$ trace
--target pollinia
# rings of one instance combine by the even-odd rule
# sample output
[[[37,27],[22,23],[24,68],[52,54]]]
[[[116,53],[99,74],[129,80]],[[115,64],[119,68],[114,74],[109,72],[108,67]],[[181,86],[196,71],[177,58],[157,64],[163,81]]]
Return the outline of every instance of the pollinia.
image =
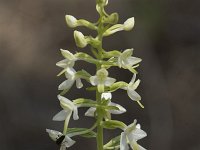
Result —
[[[60,150],[64,150],[76,144],[72,137],[79,136],[89,138],[96,138],[97,146],[97,150],[127,150],[130,148],[134,150],[146,150],[136,142],[148,135],[141,128],[135,119],[132,124],[128,125],[121,121],[117,120],[112,120],[112,115],[125,113],[126,109],[120,105],[112,102],[112,93],[118,90],[124,90],[130,99],[142,108],[144,108],[140,101],[141,101],[141,96],[135,91],[140,84],[140,80],[135,78],[137,73],[136,69],[141,61],[141,59],[133,56],[133,49],[119,50],[105,50],[102,46],[102,42],[104,37],[110,36],[120,31],[129,31],[133,29],[135,22],[133,17],[129,18],[122,24],[118,23],[118,13],[107,14],[104,8],[108,5],[108,0],[96,0],[96,9],[99,15],[99,18],[96,24],[83,19],[78,19],[70,15],[66,15],[65,19],[69,28],[74,28],[82,26],[97,32],[97,37],[87,36],[76,30],[74,32],[74,37],[77,47],[82,48],[89,47],[93,55],[91,56],[85,52],[78,52],[74,54],[67,50],[60,50],[64,59],[55,64],[63,70],[57,75],[59,76],[64,75],[67,79],[61,83],[58,88],[61,92],[58,97],[62,110],[56,114],[53,118],[54,121],[64,121],[64,127],[63,132],[47,129],[46,130],[52,140],[56,142],[60,146]],[[68,125],[71,117],[75,120],[79,120],[78,110],[84,107],[88,107],[88,109],[85,113],[85,116],[94,117],[95,121],[91,128],[69,128]],[[84,87],[82,80],[89,82],[91,86],[89,87],[85,87],[87,91],[96,93],[96,99],[84,98],[79,98],[71,100],[66,98],[66,94],[75,83],[78,89]],[[133,76],[129,83],[122,81],[118,81],[110,76],[109,71],[110,67],[117,67],[120,69],[128,69],[133,75]],[[84,61],[92,64],[96,66],[96,74],[92,75],[84,69],[78,71],[74,69],[74,66],[77,61]],[[116,129],[118,128],[122,130],[121,134],[104,143],[103,135],[104,129]]]

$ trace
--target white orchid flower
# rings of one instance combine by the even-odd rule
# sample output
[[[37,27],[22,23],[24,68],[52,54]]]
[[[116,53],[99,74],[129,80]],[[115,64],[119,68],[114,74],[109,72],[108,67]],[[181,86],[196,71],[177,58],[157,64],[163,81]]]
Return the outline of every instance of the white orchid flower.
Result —
[[[120,105],[112,102],[110,102],[109,101],[108,106],[114,106],[118,108],[118,110],[109,110],[109,113],[112,114],[121,114],[126,112],[126,109]],[[96,116],[95,115],[96,108],[94,107],[89,108],[86,112],[85,115],[85,116],[92,117]],[[101,96],[102,101],[103,99],[107,100],[111,100],[112,96],[112,94],[110,93],[102,93]]]
[[[135,91],[139,85],[140,84],[140,80],[139,79],[136,81],[135,82],[136,78],[136,74],[134,74],[131,81],[130,82],[127,87],[123,87],[122,89],[127,90],[127,93],[130,98],[135,101],[140,101],[141,100],[141,96]]]
[[[65,75],[67,79],[68,80],[66,80],[59,85],[58,90],[64,90],[68,91],[71,88],[75,81],[76,81],[76,84],[77,88],[82,88],[83,86],[83,85],[80,78],[76,76],[76,72],[73,67],[75,63],[75,62],[79,59],[75,57],[72,53],[67,50],[65,50],[61,49],[61,51],[62,55],[66,58],[63,60],[59,61],[56,65],[62,68],[64,68],[64,70],[60,73],[65,73]]]
[[[67,50],[65,50],[61,49],[61,53],[65,58],[65,59],[60,61],[56,63],[57,66],[65,69],[69,67],[70,67],[70,68],[74,66],[75,62],[77,59],[72,53]]]
[[[46,131],[49,135],[51,139],[57,143],[59,146],[60,144],[60,150],[66,150],[66,148],[68,148],[75,144],[75,141],[70,138],[69,136],[65,135],[58,131],[47,129],[46,130]]]
[[[146,132],[140,129],[140,125],[138,124],[136,125],[137,120],[133,120],[135,121],[124,129],[124,132],[121,133],[120,144],[120,150],[129,150],[129,148],[128,143],[132,149],[133,150],[147,150],[138,144],[137,145],[137,141],[147,136]]]
[[[68,91],[72,86],[74,83],[75,81],[76,83],[76,87],[78,88],[82,88],[83,86],[83,85],[80,78],[76,76],[76,71],[73,69],[75,68],[69,67],[64,70],[66,71],[65,74],[66,78],[68,79],[63,82],[58,86],[58,90],[64,90]]]
[[[135,65],[142,61],[142,59],[136,57],[132,57],[133,51],[133,49],[126,49],[118,58],[118,65],[121,69],[121,67],[125,69],[127,69],[133,66],[134,65]]]
[[[53,118],[54,121],[63,121],[67,118],[71,116],[71,115],[73,111],[73,118],[74,120],[78,120],[79,119],[77,106],[71,101],[68,99],[62,96],[58,95],[58,98],[60,102],[60,104],[63,109],[63,110],[56,114]]]
[[[109,77],[108,76],[108,72],[105,68],[101,68],[103,69],[98,70],[95,76],[91,76],[90,79],[90,83],[94,86],[98,85],[97,86],[98,90],[101,94],[102,93],[104,92],[104,86],[109,86],[113,84],[116,80],[116,79]]]

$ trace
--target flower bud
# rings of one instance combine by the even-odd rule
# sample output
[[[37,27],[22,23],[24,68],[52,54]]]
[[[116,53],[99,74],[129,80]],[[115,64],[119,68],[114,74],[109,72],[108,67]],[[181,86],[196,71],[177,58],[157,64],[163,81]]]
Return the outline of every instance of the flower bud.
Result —
[[[107,17],[103,17],[103,22],[106,23],[113,24],[117,24],[119,18],[118,13],[112,13],[111,15]]]
[[[74,37],[77,47],[83,48],[87,46],[87,44],[88,44],[86,39],[84,35],[80,32],[75,30],[74,33]]]
[[[103,4],[101,5],[106,6],[108,4],[108,0],[97,0],[98,5],[99,4]]]
[[[72,28],[74,28],[78,26],[77,21],[78,20],[74,17],[70,15],[66,15],[65,17],[67,25]]]
[[[124,23],[124,29],[125,31],[129,31],[132,30],[133,26],[134,27],[135,22],[134,17],[127,19]]]

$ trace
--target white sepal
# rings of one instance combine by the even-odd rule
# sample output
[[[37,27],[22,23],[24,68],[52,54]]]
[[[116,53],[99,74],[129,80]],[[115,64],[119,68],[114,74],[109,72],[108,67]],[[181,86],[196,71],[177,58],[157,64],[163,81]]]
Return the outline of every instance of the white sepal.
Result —
[[[53,121],[63,121],[68,117],[66,116],[70,113],[68,111],[64,110],[63,110],[59,112],[53,117]]]
[[[108,111],[112,114],[122,114],[126,112],[126,109],[120,105],[113,102],[111,102],[107,105],[112,106],[114,106],[118,108],[120,110],[110,110]]]

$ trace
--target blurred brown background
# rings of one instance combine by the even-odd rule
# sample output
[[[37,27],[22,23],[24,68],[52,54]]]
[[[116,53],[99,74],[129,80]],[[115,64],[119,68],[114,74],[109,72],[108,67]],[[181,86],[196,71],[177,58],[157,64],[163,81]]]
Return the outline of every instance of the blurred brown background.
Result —
[[[144,130],[148,133],[148,137],[140,141],[141,145],[150,150],[200,150],[200,103],[199,99],[200,87],[199,81],[200,65],[200,1],[196,0],[191,1],[185,0],[110,0],[110,4],[107,8],[108,13],[119,12],[120,16],[120,22],[124,22],[129,17],[135,16],[136,21],[136,25],[133,31],[129,32],[121,32],[105,39],[104,46],[107,50],[114,49],[124,49],[134,47],[136,56],[141,57],[143,60],[139,69],[140,73],[138,76],[142,81],[138,91],[143,98],[143,102],[145,109],[141,110],[136,103],[132,102],[124,91],[115,94],[114,99],[127,108],[128,112],[118,117],[127,123],[131,123],[136,118],[141,124]],[[52,116],[60,110],[59,102],[56,98],[57,93],[57,87],[65,78],[57,78],[56,75],[60,70],[54,64],[62,58],[58,50],[61,48],[76,51],[83,51],[75,47],[75,43],[73,39],[73,30],[66,26],[64,18],[65,14],[70,14],[79,18],[83,18],[94,21],[98,18],[95,8],[95,0],[0,0],[0,67],[1,71],[0,76],[0,150],[52,150],[59,149],[49,138],[45,132],[45,128],[62,130],[63,122],[55,122],[51,121]],[[78,143],[69,149],[73,150],[82,149],[95,150],[95,139],[89,139],[75,138]],[[128,71],[124,71],[112,69],[110,75],[122,80],[129,81],[132,75]],[[87,93],[83,90],[78,90],[74,87],[67,96],[71,99],[84,96],[88,97],[92,97],[93,93]],[[77,127],[83,126],[87,127],[91,126],[94,120],[90,118],[81,117],[80,121],[72,121],[70,126]],[[94,68],[90,65],[88,66],[84,63],[77,63],[76,69],[84,68],[89,71]],[[112,136],[119,133],[119,131],[106,132],[106,141]],[[92,32],[82,28],[79,28],[86,36]],[[85,110],[81,110],[79,114],[84,113]]]

